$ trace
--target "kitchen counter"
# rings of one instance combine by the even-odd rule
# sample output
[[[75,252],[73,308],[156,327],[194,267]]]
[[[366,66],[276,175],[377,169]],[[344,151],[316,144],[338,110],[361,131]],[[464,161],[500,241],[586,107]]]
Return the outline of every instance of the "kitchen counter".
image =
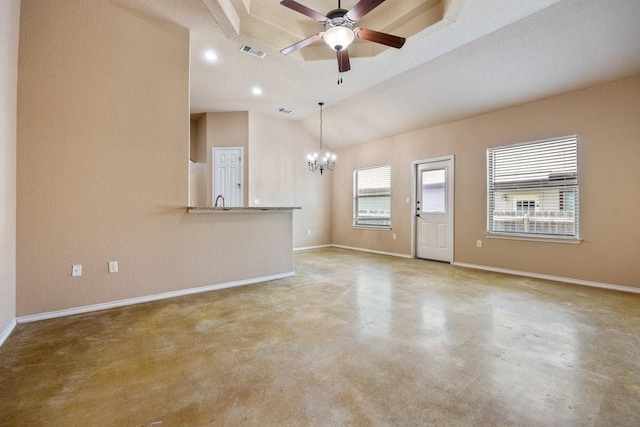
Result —
[[[254,213],[277,212],[291,212],[297,209],[301,209],[301,207],[187,207],[187,214],[208,214],[231,213]]]

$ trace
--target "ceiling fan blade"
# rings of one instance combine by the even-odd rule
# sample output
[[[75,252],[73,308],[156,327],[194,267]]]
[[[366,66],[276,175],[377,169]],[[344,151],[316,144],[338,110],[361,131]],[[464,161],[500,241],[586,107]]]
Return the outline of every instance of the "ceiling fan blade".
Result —
[[[280,52],[285,55],[287,55],[300,49],[321,39],[322,39],[322,33],[318,33],[318,34],[311,36],[292,45],[281,50]]]
[[[282,0],[280,4],[291,9],[307,16],[319,22],[324,23],[329,21],[329,18],[295,1],[291,0]]]
[[[399,49],[403,46],[406,40],[405,38],[396,36],[389,34],[367,29],[361,28],[355,28],[354,31],[355,36],[362,39],[381,44]]]
[[[375,8],[386,0],[360,0],[353,8],[349,10],[345,16],[346,20],[352,23],[356,22],[358,20]]]
[[[345,49],[337,52],[337,58],[338,62],[339,72],[345,72],[350,70],[350,63],[348,51]]]

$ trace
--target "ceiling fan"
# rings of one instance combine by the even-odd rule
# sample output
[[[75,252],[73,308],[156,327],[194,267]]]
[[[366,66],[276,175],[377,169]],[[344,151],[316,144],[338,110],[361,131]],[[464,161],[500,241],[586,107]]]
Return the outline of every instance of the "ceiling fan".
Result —
[[[385,1],[386,0],[361,0],[350,10],[342,9],[338,0],[338,8],[329,12],[325,16],[293,0],[282,0],[280,4],[315,20],[325,25],[325,31],[318,33],[281,50],[282,54],[287,55],[322,39],[337,53],[338,68],[340,73],[350,71],[350,62],[347,47],[356,37],[362,39],[400,49],[404,44],[406,39],[401,37],[359,27],[354,28],[354,24],[365,15]]]

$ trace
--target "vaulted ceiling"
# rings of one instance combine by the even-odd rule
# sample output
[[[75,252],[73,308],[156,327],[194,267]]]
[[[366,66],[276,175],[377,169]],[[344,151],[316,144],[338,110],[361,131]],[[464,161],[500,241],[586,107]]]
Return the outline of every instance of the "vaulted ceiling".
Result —
[[[286,56],[279,50],[324,29],[322,24],[279,4],[277,0],[115,0],[125,5],[174,22],[191,30],[191,112],[249,111],[297,121],[312,134],[319,135],[318,101],[325,101],[323,134],[325,145],[334,149],[387,137],[578,89],[613,80],[640,74],[640,0],[526,0],[388,0],[357,22],[359,26],[406,37],[407,43],[399,50],[360,40],[350,47],[351,71],[342,74],[343,84],[337,85],[338,71],[335,53],[321,41]],[[297,0],[307,7],[324,14],[338,7],[338,0]],[[263,60],[242,52],[242,45],[267,53]],[[343,0],[340,7],[350,10],[358,0]],[[277,112],[282,106],[294,110],[290,115]],[[207,52],[215,53],[217,60],[207,60]],[[262,92],[258,96],[252,92],[257,86]]]

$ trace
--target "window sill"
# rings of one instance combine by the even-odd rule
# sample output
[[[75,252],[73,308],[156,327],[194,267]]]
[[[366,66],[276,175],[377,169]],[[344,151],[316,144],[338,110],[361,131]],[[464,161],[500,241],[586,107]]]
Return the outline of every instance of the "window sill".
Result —
[[[368,226],[358,225],[354,225],[353,224],[352,229],[359,229],[374,230],[378,230],[387,231],[392,229],[392,227],[390,226]]]
[[[527,241],[542,242],[551,243],[574,244],[580,244],[582,241],[582,239],[570,237],[571,238],[555,237],[542,237],[526,235],[518,234],[506,234],[486,233],[485,237],[489,239],[497,239],[514,240]]]

